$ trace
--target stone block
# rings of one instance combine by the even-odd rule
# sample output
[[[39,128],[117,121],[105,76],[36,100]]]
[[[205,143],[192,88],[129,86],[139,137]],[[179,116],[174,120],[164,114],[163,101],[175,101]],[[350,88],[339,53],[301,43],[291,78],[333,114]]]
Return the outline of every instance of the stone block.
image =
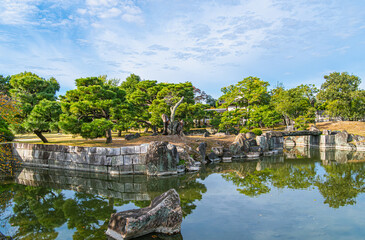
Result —
[[[147,169],[146,165],[135,165],[133,166],[134,170],[134,173],[137,174],[142,174],[146,173]]]
[[[80,171],[88,171],[86,172],[90,171],[89,164],[76,163],[72,163],[75,169],[75,170]]]
[[[124,165],[132,165],[133,163],[133,156],[135,155],[124,155]]]
[[[90,171],[100,173],[108,173],[108,167],[106,166],[101,166],[91,165],[89,166],[90,170]]]
[[[151,200],[151,199],[148,194],[145,193],[141,194],[143,193],[139,193],[135,195],[137,201],[147,201]]]
[[[133,165],[122,165],[124,166],[119,166],[120,172],[120,174],[132,174],[133,172]]]
[[[126,147],[122,147],[120,148],[121,152],[122,155],[131,154],[135,154],[135,146],[130,146]]]
[[[107,188],[110,190],[116,191],[119,192],[123,192],[126,190],[124,190],[125,188],[124,183],[116,182],[108,182]]]
[[[120,148],[106,148],[106,155],[109,156],[117,156],[121,154],[121,152]]]
[[[123,200],[126,201],[132,201],[136,200],[136,198],[135,193],[123,193]]]
[[[104,166],[106,161],[106,155],[100,155],[92,154],[88,156],[88,161],[90,165],[100,166]]]
[[[140,161],[139,164],[146,164],[146,160],[147,156],[146,154],[140,154],[139,157]]]
[[[136,192],[134,190],[133,183],[125,183],[124,186],[124,192],[130,193],[131,192]]]
[[[66,153],[62,152],[55,152],[54,155],[54,159],[57,160],[62,161],[60,160],[64,161],[68,161],[66,159]],[[70,156],[69,161],[71,161],[71,157]]]
[[[118,166],[108,166],[108,173],[112,175],[118,175],[120,174],[120,170]]]
[[[143,154],[147,153],[147,151],[149,144],[143,144],[141,145],[140,146],[140,153]]]
[[[131,161],[132,159],[132,163],[133,165],[136,164],[141,164],[140,156],[136,154],[137,155],[130,155]]]
[[[135,153],[138,154],[141,152],[141,147],[139,146],[135,146]]]
[[[105,155],[106,155],[107,151],[106,148],[102,147],[90,147],[89,150],[89,154]]]
[[[106,162],[105,166],[106,165],[115,166],[119,166],[124,165],[124,156],[122,155],[117,156],[107,157]]]

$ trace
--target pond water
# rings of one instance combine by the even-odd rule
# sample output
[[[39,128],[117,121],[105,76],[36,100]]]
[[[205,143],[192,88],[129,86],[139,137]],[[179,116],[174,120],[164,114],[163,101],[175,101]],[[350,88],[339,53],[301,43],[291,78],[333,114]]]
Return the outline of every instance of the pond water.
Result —
[[[181,234],[170,237],[157,234],[152,234],[139,239],[318,239],[363,239],[365,235],[365,188],[365,165],[363,156],[347,152],[321,152],[317,149],[294,149],[281,156],[270,157],[249,161],[238,161],[208,165],[199,173],[168,177],[149,177],[141,175],[112,177],[107,175],[81,172],[24,168],[18,173],[15,179],[4,181],[0,184],[0,232],[15,239],[107,239],[104,234],[111,214],[115,212],[148,206],[153,198],[173,187],[180,195],[184,217]]]

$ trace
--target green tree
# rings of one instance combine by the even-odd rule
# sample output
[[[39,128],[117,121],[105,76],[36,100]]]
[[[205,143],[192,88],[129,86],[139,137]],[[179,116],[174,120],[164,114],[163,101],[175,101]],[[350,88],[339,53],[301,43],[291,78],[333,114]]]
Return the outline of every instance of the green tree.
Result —
[[[317,89],[312,85],[301,85],[294,88],[286,90],[282,86],[275,88],[272,92],[271,103],[272,103],[276,111],[282,115],[284,119],[287,126],[288,126],[295,122],[297,127],[301,128],[305,128],[306,125],[311,122],[314,122],[315,118],[316,105],[315,96]]]
[[[350,119],[354,117],[357,118],[358,114],[357,104],[352,104],[359,101],[359,102],[363,103],[364,99],[363,94],[359,87],[361,80],[358,76],[350,75],[346,72],[338,73],[340,72],[334,72],[324,76],[325,82],[321,86],[321,88],[318,94],[318,99],[324,103],[327,114],[334,117],[339,117],[343,118]],[[362,113],[360,113],[362,118],[365,114],[362,107]]]
[[[244,109],[244,111],[238,111],[242,114],[241,117],[243,119],[249,120],[247,123],[253,126],[258,124],[252,118],[250,121],[251,115],[255,108],[265,105],[269,104],[270,96],[267,90],[269,83],[261,80],[260,78],[250,76],[237,83],[237,84],[222,88],[223,95],[220,97],[220,101],[224,103],[221,105],[224,107],[232,106],[236,106],[236,108]],[[224,120],[222,117],[222,123]]]
[[[22,123],[20,125],[16,124],[11,124],[12,129],[19,133],[26,132],[32,132],[36,134],[43,142],[47,142],[46,138],[41,133],[50,130],[45,128],[44,124],[41,128],[37,123],[43,123],[47,122],[49,118],[45,119],[40,119],[36,117],[41,116],[45,116],[45,114],[41,115],[38,113],[42,111],[39,107],[37,110],[37,113],[32,114],[33,109],[43,100],[48,100],[48,106],[50,101],[56,101],[56,93],[60,87],[58,82],[53,77],[47,80],[29,72],[25,72],[12,76],[10,82],[11,86],[10,93],[12,97],[18,101],[21,109],[20,113],[15,116],[20,119]],[[54,116],[57,113],[52,112],[52,121],[54,121],[58,118]],[[51,124],[47,125],[51,127]]]
[[[126,78],[126,80],[122,82],[120,86],[126,93],[128,95],[134,92],[136,89],[137,84],[141,81],[141,79],[138,75],[132,74],[130,76]]]
[[[130,127],[134,127],[140,125],[152,128],[155,132],[156,128],[150,121],[151,115],[149,108],[154,100],[156,99],[158,93],[166,84],[163,83],[157,84],[157,81],[153,80],[144,80],[142,81],[138,81],[134,87],[134,91],[132,93],[129,89],[129,94],[127,94],[127,98],[129,105],[128,119],[123,120],[123,124]],[[124,89],[122,84],[121,88]]]
[[[176,119],[180,119],[184,121],[184,127],[191,127],[193,123],[193,116],[191,112],[191,108],[194,104],[194,91],[193,85],[189,82],[184,83],[174,84],[162,84],[163,88],[157,93],[156,99],[154,99],[149,107],[151,114],[150,122],[158,127],[162,127],[162,123],[161,115],[164,114],[171,115],[171,108],[184,96],[184,100],[179,107],[176,112]]]
[[[10,82],[11,77],[9,76],[5,77],[2,75],[0,75],[0,93],[7,95],[9,95],[9,91],[11,87]]]
[[[60,118],[60,124],[61,128],[68,132],[75,134],[80,134],[83,138],[92,139],[99,137],[106,137],[106,143],[111,143],[112,139],[111,130],[114,125],[113,119],[119,115],[125,101],[125,92],[119,88],[106,84],[102,78],[94,77],[87,78],[75,79],[77,89],[67,91],[66,95],[61,99],[62,111],[63,113]]]

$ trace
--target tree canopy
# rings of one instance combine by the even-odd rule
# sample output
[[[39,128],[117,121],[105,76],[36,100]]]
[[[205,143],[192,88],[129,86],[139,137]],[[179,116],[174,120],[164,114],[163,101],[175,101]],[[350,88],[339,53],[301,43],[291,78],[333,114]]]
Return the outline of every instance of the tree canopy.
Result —
[[[12,76],[10,82],[11,87],[10,92],[12,98],[16,99],[19,103],[21,110],[17,116],[21,119],[22,123],[19,125],[12,124],[12,128],[17,132],[34,132],[43,142],[47,142],[47,139],[43,136],[42,132],[47,131],[52,129],[46,129],[44,124],[46,119],[37,119],[37,116],[43,117],[45,115],[39,115],[39,113],[32,113],[35,107],[43,100],[47,100],[48,102],[56,100],[56,92],[59,90],[60,86],[55,78],[51,78],[48,80],[42,78],[35,74],[29,72],[25,72]],[[56,112],[49,113],[54,116],[51,118],[46,118],[53,122],[58,121],[56,114],[60,112],[57,109]],[[41,111],[39,107],[37,109],[38,112]],[[54,108],[49,108],[50,110],[54,110]],[[43,124],[42,126],[37,124]]]
[[[364,108],[365,100],[365,91],[358,88],[362,80],[358,76],[350,75],[345,72],[340,73],[338,72],[334,72],[324,76],[325,82],[321,86],[321,88],[318,94],[318,99],[323,102],[326,106],[326,111],[330,116],[348,118],[363,118],[365,114]]]
[[[113,120],[122,110],[122,105],[125,101],[125,91],[117,87],[106,84],[102,78],[94,77],[87,78],[80,78],[75,80],[77,89],[67,91],[66,95],[61,99],[62,109],[63,113],[60,118],[60,127],[67,132],[74,134],[80,134],[82,137],[90,139],[101,137],[106,137],[106,142],[111,144],[112,140],[111,130],[114,124]]]

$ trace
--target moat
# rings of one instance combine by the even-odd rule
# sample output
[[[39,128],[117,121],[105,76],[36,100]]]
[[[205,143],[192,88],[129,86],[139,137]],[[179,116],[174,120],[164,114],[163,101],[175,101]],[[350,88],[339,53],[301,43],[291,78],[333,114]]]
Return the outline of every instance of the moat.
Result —
[[[112,176],[107,174],[61,170],[27,168],[21,169],[14,179],[2,180],[0,187],[0,232],[15,239],[107,239],[104,233],[111,213],[148,206],[152,199],[171,188],[175,188],[180,196],[184,216],[181,235],[165,236],[152,234],[139,239],[310,239],[360,239],[364,236],[365,182],[365,153],[358,153],[335,150],[323,151],[316,149],[297,149],[286,151],[281,155],[268,157],[247,161],[235,161],[228,163],[207,164],[200,172],[173,176],[157,177],[142,175],[124,175]]]

